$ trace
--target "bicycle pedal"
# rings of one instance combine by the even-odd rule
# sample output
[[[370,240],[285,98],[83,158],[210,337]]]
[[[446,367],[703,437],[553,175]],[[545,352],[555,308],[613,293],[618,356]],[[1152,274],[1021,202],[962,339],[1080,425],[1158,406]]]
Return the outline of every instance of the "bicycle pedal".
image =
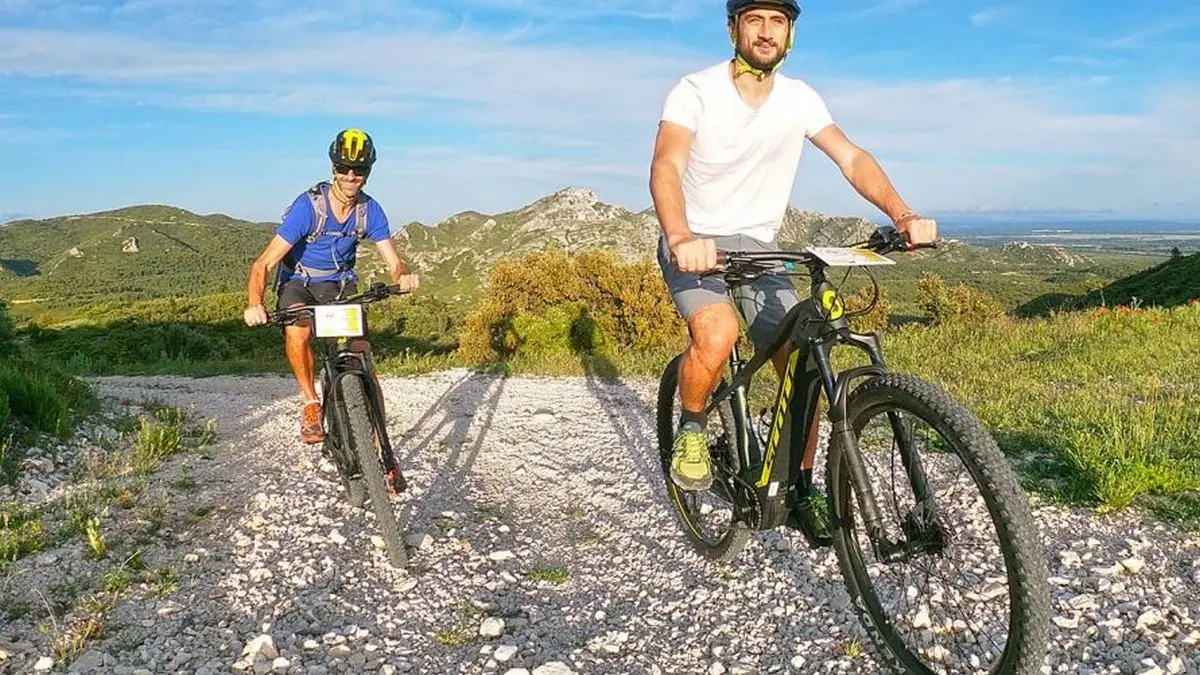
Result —
[[[810,505],[806,504],[790,505],[785,523],[787,527],[800,531],[812,548],[831,547],[833,543],[832,537],[828,535],[829,527],[824,527],[824,533],[818,533],[819,528],[816,522],[816,518]]]

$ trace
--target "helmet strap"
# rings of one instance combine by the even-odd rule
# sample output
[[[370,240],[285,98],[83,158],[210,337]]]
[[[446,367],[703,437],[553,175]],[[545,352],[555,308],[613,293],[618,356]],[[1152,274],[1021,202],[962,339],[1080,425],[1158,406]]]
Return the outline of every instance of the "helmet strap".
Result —
[[[335,199],[335,200],[344,205],[349,204],[353,201],[343,193],[336,179],[336,177],[331,183],[331,193]]]
[[[794,45],[795,33],[795,21],[790,24],[788,41],[783,56],[775,66],[769,70],[760,69],[749,63],[737,50],[737,45],[739,38],[737,20],[735,16],[731,40],[735,50],[734,61],[734,80],[744,74],[750,73],[760,82],[777,72],[786,60]]]

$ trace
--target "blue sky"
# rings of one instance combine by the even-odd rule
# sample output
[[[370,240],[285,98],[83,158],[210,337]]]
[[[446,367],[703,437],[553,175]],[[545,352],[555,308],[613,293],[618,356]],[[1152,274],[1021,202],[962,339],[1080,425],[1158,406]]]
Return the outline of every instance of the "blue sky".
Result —
[[[648,161],[662,99],[678,77],[729,57],[722,0],[341,0],[0,0],[0,148],[1,214],[60,215],[145,203],[167,203],[198,211],[274,221],[298,191],[329,173],[324,150],[339,127],[362,126],[376,138],[382,157],[368,187],[396,222],[433,222],[467,208],[491,213],[514,208],[566,185],[592,187],[603,200],[637,210],[648,206]],[[839,0],[806,3],[786,72],[815,86],[846,133],[877,156],[907,200],[921,211],[1024,210],[1200,218],[1200,7],[1192,0],[1023,0],[999,3],[968,0]],[[792,202],[801,208],[878,217],[811,145],[802,162]]]

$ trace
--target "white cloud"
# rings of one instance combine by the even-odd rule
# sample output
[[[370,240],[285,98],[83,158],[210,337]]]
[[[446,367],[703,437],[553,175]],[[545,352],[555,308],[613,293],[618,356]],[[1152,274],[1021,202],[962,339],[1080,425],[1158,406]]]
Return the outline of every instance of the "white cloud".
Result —
[[[492,126],[577,127],[582,123],[640,123],[655,113],[672,82],[700,61],[636,52],[505,43],[481,34],[453,35],[406,33],[386,37],[363,34],[314,36],[323,48],[266,45],[235,50],[216,46],[157,43],[116,34],[96,35],[17,30],[0,32],[0,72],[38,77],[69,77],[120,89],[154,102],[206,109],[271,113],[283,110],[300,113],[344,111],[347,104],[357,113],[398,114],[406,112],[449,115]],[[331,72],[330,54],[353,54],[355,64],[342,80],[313,74]]]
[[[601,197],[639,210],[649,203],[645,181],[656,120],[667,89],[682,75],[711,63],[715,57],[686,52],[673,44],[612,48],[534,41],[509,28],[486,30],[370,0],[371,12],[406,11],[405,29],[392,32],[375,29],[329,31],[320,7],[255,0],[261,6],[277,3],[282,12],[268,23],[253,12],[210,35],[156,37],[112,26],[106,32],[0,29],[0,74],[38,79],[68,100],[90,97],[161,107],[264,115],[355,115],[387,120],[435,121],[463,129],[464,140],[449,145],[387,148],[396,161],[371,181],[425,221],[465,208],[498,211],[567,184],[596,186]],[[878,157],[908,198],[923,209],[967,208],[981,203],[1014,207],[1105,206],[1130,211],[1155,202],[1200,204],[1193,177],[1200,174],[1200,87],[1192,83],[1154,88],[1139,102],[1137,92],[1125,90],[1125,113],[1109,113],[1096,102],[1107,81],[1088,77],[1053,81],[958,79],[907,82],[854,80],[813,81],[848,134]],[[862,213],[871,211],[816,149],[808,148],[796,191],[801,206]],[[670,0],[600,4],[569,0],[560,11],[599,15],[720,11],[715,1],[692,11]],[[552,12],[550,0],[469,0],[465,7],[512,7],[532,16]],[[845,11],[863,17],[914,9],[921,0],[896,0]],[[177,0],[129,0],[125,15],[163,11]],[[1058,62],[1100,67],[1114,62],[1062,55]]]
[[[970,16],[970,20],[973,26],[978,27],[994,23],[1004,17],[1012,11],[1012,7],[1007,5],[995,5],[974,13]]]
[[[1102,45],[1111,49],[1133,49],[1148,48],[1156,46],[1153,40],[1178,31],[1192,27],[1200,23],[1200,14],[1191,15],[1152,25],[1133,31],[1114,39],[1109,40]]]

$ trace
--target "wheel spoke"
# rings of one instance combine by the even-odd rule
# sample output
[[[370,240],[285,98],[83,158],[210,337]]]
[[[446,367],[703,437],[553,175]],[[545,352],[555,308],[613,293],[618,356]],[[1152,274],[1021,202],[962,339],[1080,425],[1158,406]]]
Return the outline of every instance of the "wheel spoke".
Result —
[[[949,544],[935,553],[915,554],[897,562],[878,562],[858,517],[849,471],[837,470],[834,509],[846,527],[836,533],[835,546],[849,581],[862,591],[865,619],[881,639],[878,643],[911,672],[965,673],[1000,672],[1033,675],[1040,666],[1047,642],[1049,611],[1046,572],[1028,504],[1002,454],[977,420],[943,393],[912,377],[890,375],[877,378],[856,390],[847,407],[853,429],[859,436],[869,479],[877,489],[891,490],[880,501],[895,508],[892,514],[881,513],[886,531],[903,531],[908,502],[917,503],[907,472],[899,467],[899,439],[888,439],[869,422],[888,426],[887,413],[900,414],[939,514]],[[1010,617],[1019,608],[1030,623],[1009,634]],[[999,545],[1000,532],[1012,533],[1004,556]],[[920,536],[909,526],[907,538]],[[1002,525],[993,521],[993,514],[1005,520]]]

